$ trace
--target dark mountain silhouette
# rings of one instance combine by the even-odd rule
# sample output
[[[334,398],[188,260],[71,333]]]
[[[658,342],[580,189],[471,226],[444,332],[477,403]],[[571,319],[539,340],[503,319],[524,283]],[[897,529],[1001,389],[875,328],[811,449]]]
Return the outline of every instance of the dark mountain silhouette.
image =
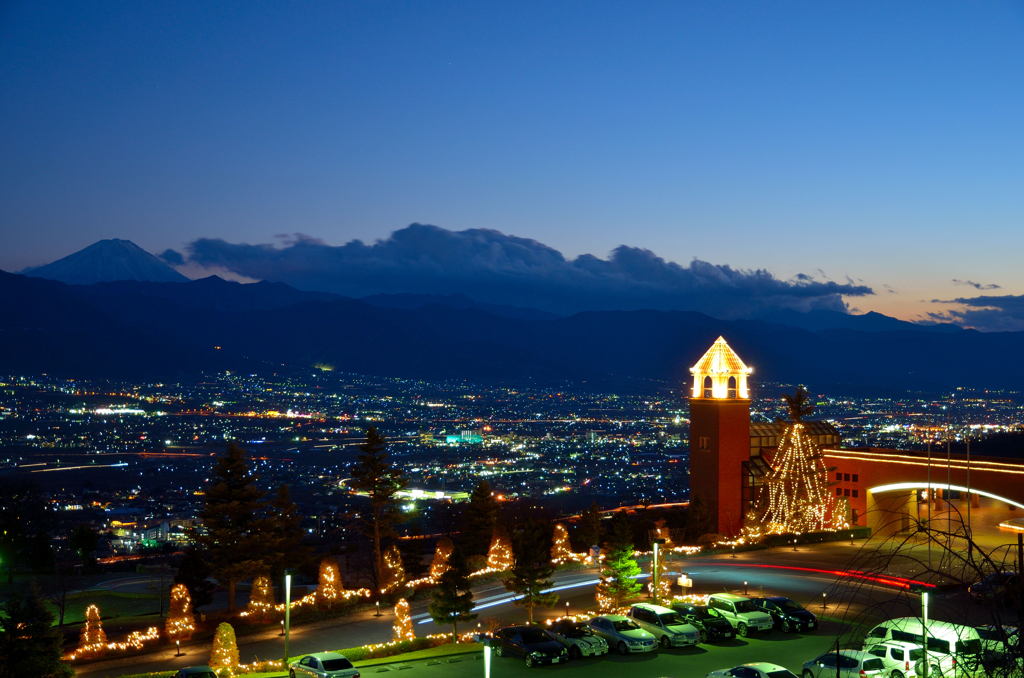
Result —
[[[818,387],[867,389],[877,392],[968,385],[1016,388],[1024,379],[1024,368],[1014,358],[1024,345],[1024,333],[981,333],[969,330],[935,331],[914,326],[888,331],[837,329],[811,330],[758,320],[723,321],[700,313],[672,311],[595,311],[563,317],[511,317],[464,304],[429,304],[407,308],[383,307],[352,298],[299,291],[282,284],[262,283],[247,285],[211,278],[181,284],[124,282],[74,286],[13,274],[0,274],[0,373],[47,372],[72,376],[169,375],[215,369],[308,368],[316,363],[328,363],[343,371],[411,377],[546,382],[570,381],[601,386],[680,383],[688,378],[688,366],[722,333],[754,369],[758,381],[804,382]],[[978,354],[1000,365],[997,371],[979,370]]]
[[[26,275],[74,284],[87,284],[116,281],[184,282],[189,280],[159,259],[128,240],[106,238],[72,254],[45,265],[24,270]]]

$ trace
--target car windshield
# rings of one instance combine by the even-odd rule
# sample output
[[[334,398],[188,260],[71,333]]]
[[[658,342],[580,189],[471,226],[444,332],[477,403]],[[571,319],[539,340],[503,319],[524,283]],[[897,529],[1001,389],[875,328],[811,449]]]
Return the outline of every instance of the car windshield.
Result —
[[[862,667],[864,671],[880,670],[884,669],[884,664],[882,660],[878,658],[872,658],[864,660]]]
[[[521,631],[521,637],[524,643],[536,643],[548,640],[548,636],[538,629],[528,628]]]
[[[970,639],[966,640],[961,640],[956,643],[956,649],[959,654],[978,654],[981,650],[981,643],[979,639]]]
[[[788,670],[784,669],[779,670],[767,672],[767,676],[770,678],[797,678],[795,674]]]
[[[698,606],[693,608],[692,609],[692,614],[699,619],[705,619],[711,616],[707,609],[708,608]]]
[[[578,638],[593,634],[590,630],[580,625],[565,624],[554,628],[555,632],[567,637]]]
[[[323,669],[329,671],[343,670],[353,668],[353,664],[346,658],[338,658],[334,659],[326,659],[322,660]]]
[[[735,604],[735,608],[738,613],[753,612],[757,610],[752,601],[748,600],[744,600],[742,601],[737,601]]]
[[[787,612],[798,612],[804,610],[801,606],[793,601],[788,599],[780,601],[775,601],[781,608]]]
[[[683,625],[686,623],[676,612],[667,612],[658,615],[659,619],[664,626],[670,626]]]
[[[616,631],[622,631],[635,630],[640,628],[636,623],[630,620],[616,620],[612,622],[613,626]]]

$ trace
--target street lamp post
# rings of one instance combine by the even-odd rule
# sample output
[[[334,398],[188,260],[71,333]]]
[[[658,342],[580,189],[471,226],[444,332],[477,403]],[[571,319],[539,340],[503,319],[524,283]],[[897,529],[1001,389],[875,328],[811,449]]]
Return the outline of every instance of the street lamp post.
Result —
[[[283,669],[287,672],[288,666],[290,631],[290,603],[291,581],[292,575],[291,570],[286,570],[284,580],[284,654]]]
[[[919,593],[921,597],[922,625],[923,668],[921,674],[922,678],[928,678],[931,671],[928,638],[928,612],[929,594],[928,589],[924,586],[918,585],[911,588],[912,592]]]
[[[664,544],[666,540],[663,538],[653,539],[652,577],[653,587],[653,599],[655,604],[660,603],[660,583],[661,573],[660,550],[660,545]]]

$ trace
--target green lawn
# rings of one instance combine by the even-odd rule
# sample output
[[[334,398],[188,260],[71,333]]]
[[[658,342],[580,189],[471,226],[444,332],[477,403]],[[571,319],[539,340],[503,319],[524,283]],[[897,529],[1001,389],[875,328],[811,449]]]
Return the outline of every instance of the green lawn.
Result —
[[[159,600],[156,594],[138,593],[126,593],[104,590],[74,592],[67,596],[64,621],[65,624],[83,623],[86,609],[90,604],[97,604],[102,619],[129,617],[152,617],[154,623],[158,620]],[[53,613],[55,625],[59,611],[54,603],[48,600],[47,604]]]

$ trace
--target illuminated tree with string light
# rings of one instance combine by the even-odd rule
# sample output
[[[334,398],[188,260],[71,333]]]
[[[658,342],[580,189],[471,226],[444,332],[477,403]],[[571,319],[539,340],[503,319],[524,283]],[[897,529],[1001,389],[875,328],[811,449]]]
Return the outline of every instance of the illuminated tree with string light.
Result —
[[[383,561],[382,582],[381,593],[389,593],[398,590],[406,582],[406,577],[401,555],[399,549],[393,544],[384,552]]]
[[[231,624],[224,622],[218,625],[214,638],[209,664],[211,668],[218,670],[218,675],[225,673],[230,676],[239,669],[239,654],[235,632]]]
[[[250,597],[247,609],[248,614],[259,617],[264,620],[271,611],[275,609],[275,602],[273,588],[270,578],[264,575],[258,577],[253,581],[250,593]]]
[[[413,640],[415,636],[409,603],[405,598],[400,598],[394,608],[395,618],[393,624],[393,640],[398,641]]]
[[[434,581],[437,582],[448,568],[450,559],[454,549],[454,545],[451,539],[443,536],[437,543],[429,571],[429,578]]]
[[[336,602],[341,595],[343,587],[339,567],[335,559],[327,557],[321,560],[319,568],[318,585],[316,592],[316,599],[318,604],[322,605],[329,606]]]
[[[103,628],[99,609],[97,605],[92,604],[87,607],[85,615],[85,622],[81,631],[79,645],[75,656],[94,657],[102,655],[107,647],[107,637]]]
[[[557,564],[567,562],[573,558],[573,554],[568,531],[565,525],[560,522],[554,525],[551,552],[551,560]]]
[[[514,565],[514,557],[510,540],[506,534],[500,529],[495,529],[487,556],[487,568],[496,571],[507,571]]]
[[[184,584],[178,583],[173,586],[170,593],[169,611],[165,626],[166,635],[172,640],[188,639],[195,630],[195,621],[190,593]]]
[[[767,533],[797,533],[848,528],[846,503],[833,497],[828,489],[828,471],[820,446],[807,432],[802,419],[814,410],[809,402],[806,390],[801,387],[791,396],[785,396],[791,420],[781,436],[771,471],[766,478],[767,506],[761,521]]]

